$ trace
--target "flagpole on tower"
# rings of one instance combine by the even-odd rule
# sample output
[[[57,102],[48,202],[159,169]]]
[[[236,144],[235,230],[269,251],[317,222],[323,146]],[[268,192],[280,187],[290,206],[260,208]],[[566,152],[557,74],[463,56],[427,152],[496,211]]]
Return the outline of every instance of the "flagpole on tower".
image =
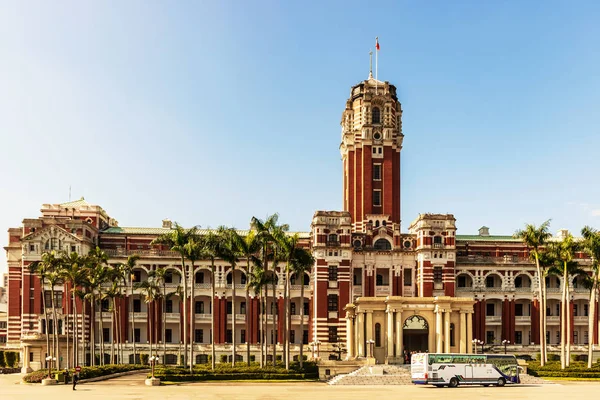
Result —
[[[369,75],[369,79],[372,79],[373,78],[372,69],[372,55],[373,53],[371,49],[369,53],[370,57],[370,64]]]
[[[376,88],[376,95],[378,92],[378,53],[380,48],[378,40],[378,37],[376,37],[376,55],[375,70]]]

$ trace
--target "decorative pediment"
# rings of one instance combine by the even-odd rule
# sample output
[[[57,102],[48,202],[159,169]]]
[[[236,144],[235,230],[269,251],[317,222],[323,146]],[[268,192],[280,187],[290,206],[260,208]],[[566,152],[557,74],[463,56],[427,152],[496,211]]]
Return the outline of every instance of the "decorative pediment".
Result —
[[[70,243],[74,242],[79,243],[81,240],[76,236],[72,234],[63,228],[55,225],[50,225],[35,231],[29,234],[22,238],[22,242],[29,241],[37,241],[44,242],[51,239],[56,239]]]

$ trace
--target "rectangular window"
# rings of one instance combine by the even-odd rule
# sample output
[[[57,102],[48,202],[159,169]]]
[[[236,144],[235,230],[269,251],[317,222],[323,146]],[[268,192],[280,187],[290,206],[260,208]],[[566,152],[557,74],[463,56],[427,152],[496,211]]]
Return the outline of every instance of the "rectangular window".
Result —
[[[201,329],[196,329],[195,332],[194,339],[195,343],[203,343],[203,330]]]
[[[166,300],[166,313],[173,313],[173,301],[171,300]]]
[[[574,331],[573,334],[573,344],[578,344],[578,331]]]
[[[75,245],[71,245],[71,252],[76,252],[76,246]]]
[[[584,316],[589,316],[588,304],[584,304]]]
[[[141,340],[141,332],[139,328],[135,328],[134,333],[134,339],[136,343],[139,343]]]
[[[442,267],[434,267],[434,288],[437,289],[441,289],[442,287],[442,282],[443,272]]]
[[[589,342],[589,340],[588,331],[584,331],[584,344],[586,344],[586,346]]]
[[[226,334],[226,343],[232,343],[232,331],[231,329],[227,329]]]
[[[204,273],[202,272],[198,272],[195,276],[195,283],[198,284],[203,284],[204,282]]]
[[[518,344],[522,344],[522,331],[515,331],[515,343]]]
[[[133,302],[133,311],[136,312],[141,312],[141,300],[139,299],[134,299]]]
[[[241,330],[240,339],[241,343],[246,343],[246,330],[244,329]]]
[[[309,304],[310,303],[306,302],[304,304],[304,315],[307,316],[309,315]]]
[[[382,202],[381,201],[381,190],[376,190],[373,190],[373,206],[381,206]]]
[[[308,330],[304,330],[303,333],[303,344],[308,344],[309,342],[309,332]]]
[[[172,329],[166,329],[165,332],[165,342],[168,343],[172,343]]]
[[[330,295],[328,295],[328,311],[333,312],[337,312],[338,310],[338,296],[334,294]]]
[[[290,314],[292,315],[296,315],[296,305],[295,303],[291,303],[290,306]]]
[[[353,276],[353,285],[357,286],[361,286],[362,284],[362,272],[361,270],[357,270]]]
[[[110,329],[108,328],[104,328],[102,329],[103,335],[103,340],[106,344],[106,342],[110,342]]]
[[[412,286],[412,269],[410,268],[406,269],[405,268],[403,274],[404,286]]]
[[[495,309],[494,304],[488,304],[490,303],[486,304],[486,316],[495,316]]]
[[[337,343],[338,341],[337,327],[333,326],[329,326],[331,327],[328,327],[328,339],[329,343]]]
[[[246,304],[245,302],[241,302],[240,305],[240,314],[245,315],[246,313]]]
[[[486,343],[491,344],[493,343],[495,338],[494,336],[494,332],[492,331],[487,331],[486,334]]]
[[[29,362],[32,362],[33,360],[33,352],[30,351],[29,354]]]
[[[373,167],[373,180],[374,180],[378,181],[381,180],[381,164],[374,164]]]
[[[34,252],[35,250],[35,245],[31,244],[30,244],[29,248],[30,252]]]
[[[337,281],[338,279],[338,270],[337,266],[329,266],[328,273],[328,277],[329,281]]]
[[[204,314],[204,302],[200,301],[196,301],[195,304],[195,314]]]
[[[232,314],[232,303],[233,302],[229,301],[227,303],[227,314],[230,315]]]
[[[573,314],[574,316],[578,316],[578,306],[579,305],[575,304],[573,306]]]
[[[291,344],[295,344],[295,332],[296,331],[292,330],[290,332],[290,342]]]
[[[495,287],[494,286],[494,277],[492,276],[488,276],[486,279],[486,287],[491,288]]]
[[[515,316],[523,316],[523,304],[515,304]]]

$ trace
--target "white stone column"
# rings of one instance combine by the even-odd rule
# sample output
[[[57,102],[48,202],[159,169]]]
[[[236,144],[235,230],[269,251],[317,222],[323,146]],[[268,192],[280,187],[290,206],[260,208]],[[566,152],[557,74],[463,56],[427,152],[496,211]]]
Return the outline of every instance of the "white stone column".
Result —
[[[403,312],[399,311],[395,313],[396,315],[396,356],[401,358],[402,360],[404,359],[403,348],[403,320],[402,313]]]
[[[460,331],[459,352],[462,353],[466,353],[467,351],[467,336],[466,331],[467,333],[466,324],[466,315],[465,311],[460,310]]]
[[[387,315],[387,357],[389,358],[393,358],[394,356],[394,323],[393,321],[394,313],[392,310],[388,310]]]
[[[347,359],[353,359],[355,356],[354,345],[355,347],[354,333],[354,329],[353,322],[354,316],[347,315],[346,320],[346,339]]]
[[[472,353],[473,351],[472,341],[473,339],[472,322],[473,312],[467,312],[466,315],[466,327],[467,333],[466,331],[467,337],[467,353]]]
[[[373,340],[374,338],[373,332],[374,328],[373,323],[373,312],[370,310],[366,312],[366,340]]]
[[[444,352],[446,353],[450,353],[450,328],[451,310],[447,310],[445,311],[444,322]]]
[[[364,344],[365,346],[364,331],[364,312],[359,312],[357,318],[357,356],[360,357],[364,357],[365,355],[365,351]]]
[[[442,314],[443,310],[437,307],[436,314],[435,336],[436,338],[436,353],[440,353],[443,351],[442,348]]]

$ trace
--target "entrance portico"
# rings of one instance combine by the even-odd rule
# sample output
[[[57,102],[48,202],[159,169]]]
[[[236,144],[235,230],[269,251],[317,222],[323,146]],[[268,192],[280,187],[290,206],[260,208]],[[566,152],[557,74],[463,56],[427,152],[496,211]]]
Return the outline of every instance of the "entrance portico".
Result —
[[[348,359],[363,358],[373,358],[379,363],[403,363],[405,351],[426,351],[444,353],[454,352],[471,353],[471,346],[466,345],[472,341],[471,324],[474,300],[470,298],[442,297],[404,297],[390,296],[388,297],[360,297],[353,303],[346,306],[346,318]]]

